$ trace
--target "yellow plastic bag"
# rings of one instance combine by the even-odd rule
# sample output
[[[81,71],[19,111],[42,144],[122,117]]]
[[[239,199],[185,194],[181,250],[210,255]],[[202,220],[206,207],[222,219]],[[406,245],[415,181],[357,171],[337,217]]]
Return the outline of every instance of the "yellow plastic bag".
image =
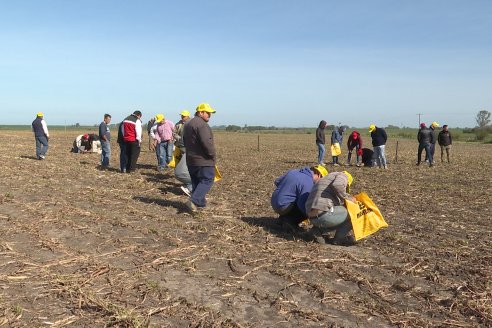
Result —
[[[388,226],[378,208],[365,192],[361,192],[355,196],[357,202],[345,201],[347,209],[349,213],[354,233],[355,240],[359,240],[368,236],[374,233],[380,229]]]
[[[341,150],[340,145],[339,143],[336,143],[331,145],[331,152],[332,156],[339,156],[341,154]]]
[[[168,167],[175,168],[176,166],[179,162],[182,156],[181,151],[179,147],[175,147],[174,151],[173,152],[173,156],[171,161],[168,165]]]
[[[217,182],[221,180],[222,178],[222,177],[217,165],[215,165],[215,173],[214,182]]]

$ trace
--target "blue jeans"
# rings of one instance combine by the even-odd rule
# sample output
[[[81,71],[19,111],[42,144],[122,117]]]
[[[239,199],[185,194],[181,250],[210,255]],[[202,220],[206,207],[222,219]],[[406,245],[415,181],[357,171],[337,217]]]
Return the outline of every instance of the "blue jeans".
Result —
[[[430,144],[426,143],[428,144],[419,144],[418,151],[418,156],[417,165],[419,165],[421,161],[421,158],[422,152],[425,148],[426,155],[426,159],[430,160],[429,161],[430,166],[431,165],[433,161],[433,157],[431,152],[430,149]]]
[[[157,145],[156,152],[158,159],[158,166],[161,167],[167,167],[167,165],[171,162],[173,154],[173,142],[169,141],[162,141]]]
[[[126,154],[126,145],[124,142],[120,142],[122,143],[119,143],[120,151],[120,171],[122,172],[126,172],[127,157]]]
[[[373,162],[373,165],[377,164],[380,167],[386,167],[385,147],[385,146],[386,145],[382,145],[380,146],[376,146],[372,149],[374,149],[374,157],[376,161],[377,162]]]
[[[191,201],[198,207],[206,207],[206,201],[205,196],[210,190],[214,182],[215,172],[215,167],[211,166],[188,166],[188,170],[190,175],[193,189],[191,197]]]
[[[101,140],[101,146],[102,150],[101,155],[101,165],[106,167],[109,166],[111,152],[111,148],[110,141],[105,141]]]
[[[348,152],[347,162],[350,164],[352,155],[352,153],[354,150],[355,148],[356,158],[356,164],[360,164],[362,159],[360,158],[363,156],[359,155],[359,153],[360,145],[357,145],[351,149],[349,147]]]
[[[36,143],[36,154],[37,158],[40,158],[40,156],[45,156],[47,152],[49,147],[48,143],[48,139],[44,136],[40,136],[42,137],[35,137]]]
[[[325,145],[320,143],[317,143],[318,151],[318,164],[324,163],[323,162],[323,161],[325,153]]]
[[[333,212],[323,212],[315,218],[311,218],[310,220],[313,225],[323,230],[323,228],[329,228],[328,230],[336,229],[335,237],[335,241],[343,240],[352,229],[352,226],[347,209],[343,206],[333,206]]]

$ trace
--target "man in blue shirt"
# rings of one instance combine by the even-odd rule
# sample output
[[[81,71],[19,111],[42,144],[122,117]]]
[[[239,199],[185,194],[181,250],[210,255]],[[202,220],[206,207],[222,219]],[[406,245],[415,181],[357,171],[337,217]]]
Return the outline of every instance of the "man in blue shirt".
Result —
[[[323,165],[317,165],[310,168],[306,167],[299,169],[292,169],[282,176],[275,180],[276,188],[271,197],[271,204],[273,209],[279,216],[280,223],[295,227],[301,222],[308,217],[306,211],[306,202],[313,185],[320,179],[329,173]]]
[[[105,113],[103,122],[100,123],[99,128],[99,133],[102,151],[101,156],[101,166],[105,168],[109,166],[111,152],[110,139],[111,139],[109,125],[111,121],[111,115]]]

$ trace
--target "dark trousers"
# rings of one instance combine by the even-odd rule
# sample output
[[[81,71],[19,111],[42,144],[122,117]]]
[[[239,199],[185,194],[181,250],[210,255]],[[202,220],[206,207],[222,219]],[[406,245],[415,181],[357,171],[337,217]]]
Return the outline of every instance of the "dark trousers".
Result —
[[[119,143],[120,151],[120,168],[121,172],[126,172],[127,159],[126,150],[126,145],[124,142],[120,142],[122,143]]]
[[[198,207],[206,207],[206,201],[205,196],[210,190],[214,182],[215,174],[215,167],[211,166],[188,166],[188,170],[190,175],[193,188],[192,194],[190,200]]]
[[[422,151],[425,149],[426,155],[426,159],[430,160],[429,161],[429,164],[432,164],[433,159],[432,155],[430,151],[430,144],[426,143],[428,144],[419,144],[418,151],[418,157],[417,164],[420,164],[421,160]]]
[[[138,141],[133,141],[131,142],[125,142],[126,146],[126,159],[127,157],[126,169],[127,173],[128,173],[135,170],[136,168],[136,163],[137,163],[140,152],[140,145]]]

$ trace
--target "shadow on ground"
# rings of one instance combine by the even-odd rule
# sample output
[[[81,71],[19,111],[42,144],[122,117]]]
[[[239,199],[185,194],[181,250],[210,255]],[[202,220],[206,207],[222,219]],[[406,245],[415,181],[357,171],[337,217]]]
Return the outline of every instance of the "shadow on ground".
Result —
[[[296,228],[289,225],[282,225],[277,218],[269,217],[241,217],[240,220],[252,226],[260,227],[267,232],[276,236],[287,240],[291,240],[300,239],[308,242],[313,240],[312,236],[306,229],[302,228]]]
[[[156,204],[160,206],[167,207],[173,207],[177,209],[178,210],[178,214],[183,213],[188,213],[188,210],[184,202],[179,201],[167,200],[157,198],[153,198],[140,196],[136,196],[132,198],[134,199],[145,203],[152,204]]]

